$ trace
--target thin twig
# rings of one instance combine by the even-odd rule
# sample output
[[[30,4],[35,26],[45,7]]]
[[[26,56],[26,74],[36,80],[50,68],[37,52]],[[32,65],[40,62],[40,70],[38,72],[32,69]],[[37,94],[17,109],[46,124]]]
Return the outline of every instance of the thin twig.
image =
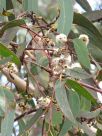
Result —
[[[86,84],[82,82],[78,81],[78,83],[87,88],[91,89],[96,92],[102,93],[102,89],[99,89],[92,86],[88,84]]]
[[[25,112],[14,119],[14,121],[16,121],[20,119],[25,116],[37,111],[39,109],[32,109],[30,110],[26,112]]]

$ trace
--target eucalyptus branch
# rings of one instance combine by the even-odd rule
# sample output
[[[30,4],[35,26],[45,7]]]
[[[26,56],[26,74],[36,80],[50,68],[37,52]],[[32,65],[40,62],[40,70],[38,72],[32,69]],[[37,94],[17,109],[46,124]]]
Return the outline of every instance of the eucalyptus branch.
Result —
[[[37,111],[37,109],[32,109],[30,110],[26,112],[25,112],[14,119],[14,121],[17,121],[23,117],[32,113]]]

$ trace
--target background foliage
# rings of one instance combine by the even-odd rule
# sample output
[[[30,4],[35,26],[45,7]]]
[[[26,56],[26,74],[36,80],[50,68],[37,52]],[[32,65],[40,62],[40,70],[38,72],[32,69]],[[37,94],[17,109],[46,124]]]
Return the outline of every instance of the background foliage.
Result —
[[[93,11],[90,3],[86,0],[78,0],[74,1],[70,0],[0,0],[0,71],[1,69],[0,78],[0,129],[0,135],[3,136],[40,136],[76,136],[101,136],[102,134],[102,86],[100,86],[102,79],[102,10],[100,9]],[[67,37],[67,41],[58,43],[55,38],[61,33],[65,34]],[[84,12],[80,14],[73,7],[76,2],[84,9]],[[80,34],[86,34],[89,38],[89,42],[87,46],[84,40],[79,39]],[[65,56],[71,56],[71,61],[67,60]],[[59,64],[53,64],[53,59],[57,60]],[[66,60],[68,61],[64,64]]]

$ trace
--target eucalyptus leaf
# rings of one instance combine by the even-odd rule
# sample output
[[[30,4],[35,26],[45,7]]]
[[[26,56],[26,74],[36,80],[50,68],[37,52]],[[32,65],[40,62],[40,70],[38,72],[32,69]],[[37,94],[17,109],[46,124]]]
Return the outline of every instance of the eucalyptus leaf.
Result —
[[[75,120],[72,112],[70,107],[67,95],[66,91],[64,87],[64,85],[61,81],[57,81],[55,87],[55,96],[58,104],[60,108],[64,114],[71,122],[75,123]]]
[[[38,10],[38,0],[23,0],[23,6],[25,10],[32,11],[36,13]]]
[[[34,124],[41,116],[43,114],[44,110],[40,108],[41,109],[36,110],[38,111],[33,115],[34,116],[30,118],[23,127],[23,131],[21,131],[19,135],[22,135],[24,131],[28,131]]]
[[[59,5],[60,12],[60,16],[58,20],[58,25],[57,29],[59,33],[63,33],[67,35],[68,35],[69,31],[70,32],[73,20],[73,7],[72,0],[57,0]]]
[[[88,11],[92,11],[91,7],[88,1],[86,0],[76,0],[77,3],[81,5],[80,6],[85,10]]]
[[[88,69],[90,69],[90,62],[88,50],[85,44],[82,40],[76,38],[76,39],[73,40],[75,50],[79,61],[82,66]]]
[[[68,98],[71,110],[75,118],[76,116],[77,118],[78,113],[79,115],[80,109],[80,99],[78,94],[76,94],[78,93],[70,89],[66,90],[68,91]]]
[[[78,94],[83,96],[87,99],[94,103],[96,103],[96,99],[83,87],[78,83],[76,81],[69,79],[66,80],[66,85],[72,89],[74,89]]]
[[[76,79],[86,79],[92,77],[92,75],[88,74],[84,69],[77,67],[76,67],[72,69],[67,69],[65,73],[66,73],[66,76],[69,76]]]
[[[4,43],[0,43],[0,56],[5,57],[12,57],[12,62],[17,63],[15,64],[20,65],[20,60],[15,54],[15,53],[10,50],[6,47],[7,45],[2,44]]]
[[[68,131],[68,130],[72,129],[72,128],[74,125],[71,121],[67,120],[65,120],[62,126],[61,130],[58,135],[59,136],[65,136],[65,135]]]
[[[94,45],[95,43],[95,46],[102,50],[102,35],[101,34],[95,26],[85,17],[81,14],[77,13],[74,13],[73,23],[78,25],[86,29],[87,32],[90,38],[90,40],[91,38]]]
[[[20,19],[16,20],[10,21],[3,26],[0,31],[0,38],[1,38],[5,31],[6,30],[10,28],[19,26],[25,24],[25,21],[23,19]]]
[[[9,112],[8,113],[2,121],[1,126],[1,135],[4,136],[11,136],[12,135],[13,125],[15,112],[14,110]]]

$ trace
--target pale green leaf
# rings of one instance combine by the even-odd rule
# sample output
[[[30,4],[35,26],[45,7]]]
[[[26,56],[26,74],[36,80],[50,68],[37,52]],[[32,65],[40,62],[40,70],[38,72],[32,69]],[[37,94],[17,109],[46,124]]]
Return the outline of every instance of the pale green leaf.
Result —
[[[75,50],[79,61],[82,66],[88,69],[90,69],[90,62],[88,50],[86,45],[85,44],[82,40],[76,38],[76,39],[73,40]]]
[[[57,102],[60,108],[64,114],[70,121],[75,123],[75,120],[72,112],[69,104],[67,95],[66,91],[64,87],[64,85],[61,81],[57,81],[55,87],[55,94]]]
[[[68,35],[69,31],[70,32],[73,20],[73,9],[72,0],[57,0],[59,5],[60,12],[60,16],[58,20],[58,29],[57,29],[59,33],[63,33],[67,35]]]

